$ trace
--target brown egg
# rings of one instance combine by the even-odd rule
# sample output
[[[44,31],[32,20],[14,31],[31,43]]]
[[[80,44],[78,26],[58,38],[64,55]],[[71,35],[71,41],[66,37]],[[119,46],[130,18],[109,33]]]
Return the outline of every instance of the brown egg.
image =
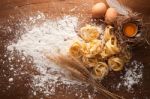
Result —
[[[113,8],[108,8],[105,15],[105,21],[107,24],[111,24],[115,21],[118,14],[116,10]]]
[[[92,8],[92,17],[95,18],[101,18],[105,15],[107,8],[105,4],[103,3],[96,3]]]

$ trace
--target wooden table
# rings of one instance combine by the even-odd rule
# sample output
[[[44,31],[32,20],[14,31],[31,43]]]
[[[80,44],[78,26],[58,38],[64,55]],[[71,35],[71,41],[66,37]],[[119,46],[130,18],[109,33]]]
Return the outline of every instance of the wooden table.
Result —
[[[3,99],[40,99],[40,94],[35,95],[37,96],[30,96],[31,94],[29,91],[30,87],[28,84],[30,81],[30,74],[22,75],[24,76],[19,76],[17,77],[15,83],[12,85],[13,87],[7,90],[9,83],[7,80],[9,76],[12,74],[9,69],[9,67],[8,56],[5,57],[6,50],[6,46],[15,36],[15,29],[16,29],[20,28],[15,25],[16,24],[18,23],[17,19],[22,18],[35,13],[38,11],[40,11],[48,15],[49,18],[54,18],[69,14],[72,15],[77,16],[81,19],[79,21],[87,20],[90,19],[91,15],[90,11],[93,4],[100,1],[105,2],[105,0],[0,0],[0,26],[5,26],[6,25],[8,26],[8,23],[12,23],[10,25],[14,26],[13,30],[10,34],[5,28],[1,27],[0,32],[0,98]],[[150,47],[146,45],[143,46],[136,49],[139,49],[134,51],[134,56],[133,58],[140,61],[144,64],[144,75],[143,82],[141,86],[137,86],[137,90],[133,93],[129,93],[123,90],[119,91],[115,90],[114,92],[120,95],[122,95],[128,99],[132,99],[134,97],[138,97],[135,99],[149,99],[150,97]],[[150,22],[150,8],[150,4],[149,0],[127,0],[129,5],[134,11],[138,11],[144,15],[144,20],[146,23]],[[19,59],[19,56],[15,56],[16,60],[12,64],[16,65],[23,64],[29,68],[23,68],[22,72],[23,71],[29,71],[29,73],[36,73],[32,67],[32,63],[28,63],[28,61],[25,62],[23,61],[19,63],[18,64],[17,59]],[[63,98],[68,99],[80,99],[80,97],[75,97],[75,92],[71,92],[73,93],[69,95],[65,93]],[[112,78],[109,78],[105,80],[104,79],[103,84],[110,90],[114,90],[108,86],[106,86],[109,81],[111,85]],[[53,96],[53,99],[61,99],[63,93],[58,92],[58,96]],[[101,95],[97,94],[96,93],[95,99],[106,99],[101,97]],[[86,94],[81,98],[88,99],[87,94]],[[65,87],[64,89],[59,89],[57,90],[65,91]],[[45,99],[49,99],[51,97],[45,97]],[[75,10],[71,11],[70,10],[72,9],[75,8]],[[10,19],[9,21],[10,17],[14,17],[11,20]],[[84,94],[84,87],[83,89],[81,88],[83,92]],[[116,81],[117,79],[118,78],[113,79]],[[14,69],[17,69],[17,65],[16,68]],[[2,62],[5,61],[4,63]]]

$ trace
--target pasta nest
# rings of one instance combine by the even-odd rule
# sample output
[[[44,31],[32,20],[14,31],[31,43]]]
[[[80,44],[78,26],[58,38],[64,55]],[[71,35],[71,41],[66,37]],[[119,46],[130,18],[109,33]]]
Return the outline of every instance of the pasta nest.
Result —
[[[130,58],[130,53],[126,48],[121,48],[121,47],[118,42],[118,40],[115,36],[112,31],[113,26],[106,26],[103,37],[103,39],[100,39],[99,37],[100,33],[98,32],[98,28],[94,26],[89,25],[85,25],[87,26],[81,28],[80,32],[80,36],[83,41],[77,41],[73,43],[69,50],[69,53],[74,57],[78,58],[79,61],[84,64],[85,67],[91,72],[92,76],[96,79],[101,79],[105,77],[108,74],[109,70],[118,71],[122,70],[125,63],[129,61],[131,57]]]
[[[112,55],[116,54],[120,52],[120,49],[117,43],[117,39],[113,36],[111,36],[109,40],[106,42],[103,52],[101,54],[102,57],[105,58]]]
[[[80,42],[74,42],[70,48],[69,51],[71,55],[78,58],[81,57],[82,53],[81,52],[81,48],[82,46]]]
[[[110,57],[112,58],[108,59],[108,64],[113,71],[119,71],[123,69],[123,67],[124,63],[122,59],[118,57]]]
[[[82,61],[84,65],[88,68],[90,68],[96,66],[98,63],[98,59],[96,58],[92,58],[82,57]]]
[[[88,48],[86,48],[88,53],[85,54],[86,57],[95,57],[95,55],[99,54],[102,50],[103,46],[100,40],[99,40],[96,39],[92,41],[88,43],[87,43],[86,47]]]
[[[93,74],[94,78],[101,78],[101,79],[108,74],[109,70],[108,65],[104,62],[98,62],[98,63],[93,69]]]
[[[89,42],[93,40],[98,38],[100,34],[97,28],[97,27],[89,25],[85,25],[87,26],[81,28],[80,31],[80,35],[83,40],[87,42]]]

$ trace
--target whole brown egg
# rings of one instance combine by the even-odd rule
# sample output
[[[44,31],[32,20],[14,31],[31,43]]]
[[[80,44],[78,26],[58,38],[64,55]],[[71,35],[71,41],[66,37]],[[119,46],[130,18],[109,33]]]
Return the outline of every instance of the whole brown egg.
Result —
[[[113,8],[108,8],[105,15],[105,22],[108,24],[112,24],[116,19],[118,15],[117,11]]]
[[[95,18],[100,18],[104,17],[107,9],[106,5],[103,3],[96,3],[92,8],[92,17]]]

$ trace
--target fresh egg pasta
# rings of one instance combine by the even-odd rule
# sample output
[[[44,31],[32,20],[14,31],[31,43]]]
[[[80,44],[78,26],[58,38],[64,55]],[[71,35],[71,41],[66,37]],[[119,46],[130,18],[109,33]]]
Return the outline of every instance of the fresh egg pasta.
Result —
[[[120,50],[120,49],[117,44],[117,39],[113,36],[111,36],[110,41],[109,39],[106,43],[106,51],[107,49],[109,53],[111,54],[115,54],[121,51]]]
[[[101,54],[102,57],[105,58],[112,55],[116,54],[120,52],[120,49],[117,43],[117,39],[113,36],[110,36],[110,39],[106,42],[105,47],[102,53]]]
[[[95,26],[87,25],[86,26],[81,28],[80,30],[80,34],[79,34],[83,40],[85,40],[87,42],[91,41],[98,38],[100,34],[98,30]]]
[[[76,58],[82,63],[83,63],[85,67],[89,70],[94,78],[97,79],[105,77],[109,71],[109,70],[118,71],[122,70],[123,67],[125,63],[126,63],[130,60],[131,56],[129,50],[125,48],[128,48],[126,47],[122,48],[118,41],[118,40],[111,30],[114,27],[110,26],[106,26],[104,33],[104,34],[101,38],[100,36],[99,38],[100,34],[98,31],[97,27],[89,25],[84,26],[86,27],[81,28],[80,32],[80,36],[82,40],[83,41],[78,42],[74,42],[70,48],[69,51],[72,56]],[[105,63],[107,62],[108,64]]]
[[[88,68],[89,68],[93,67],[97,65],[98,61],[96,58],[92,58],[82,57],[82,61],[84,65]]]
[[[93,69],[93,76],[94,74],[96,78],[102,78],[108,74],[108,69],[109,71],[108,66],[105,62],[99,62],[98,65],[96,65]]]
[[[132,55],[128,48],[124,47],[126,48],[122,49],[122,54],[120,54],[120,57],[123,59],[124,63],[130,62],[128,61],[131,59]]]
[[[112,26],[106,26],[104,33],[104,39],[107,43],[108,39],[109,41],[112,35],[111,32]]]
[[[80,42],[74,42],[70,48],[69,51],[69,53],[73,56],[78,58],[81,57],[82,53],[81,52],[81,46]]]
[[[122,59],[118,57],[110,57],[112,58],[108,59],[108,64],[113,71],[119,71],[123,69],[123,67],[124,63]]]
[[[88,43],[87,44],[88,54],[87,52],[86,57],[93,57],[98,54],[102,51],[102,44],[100,40],[94,40]]]

